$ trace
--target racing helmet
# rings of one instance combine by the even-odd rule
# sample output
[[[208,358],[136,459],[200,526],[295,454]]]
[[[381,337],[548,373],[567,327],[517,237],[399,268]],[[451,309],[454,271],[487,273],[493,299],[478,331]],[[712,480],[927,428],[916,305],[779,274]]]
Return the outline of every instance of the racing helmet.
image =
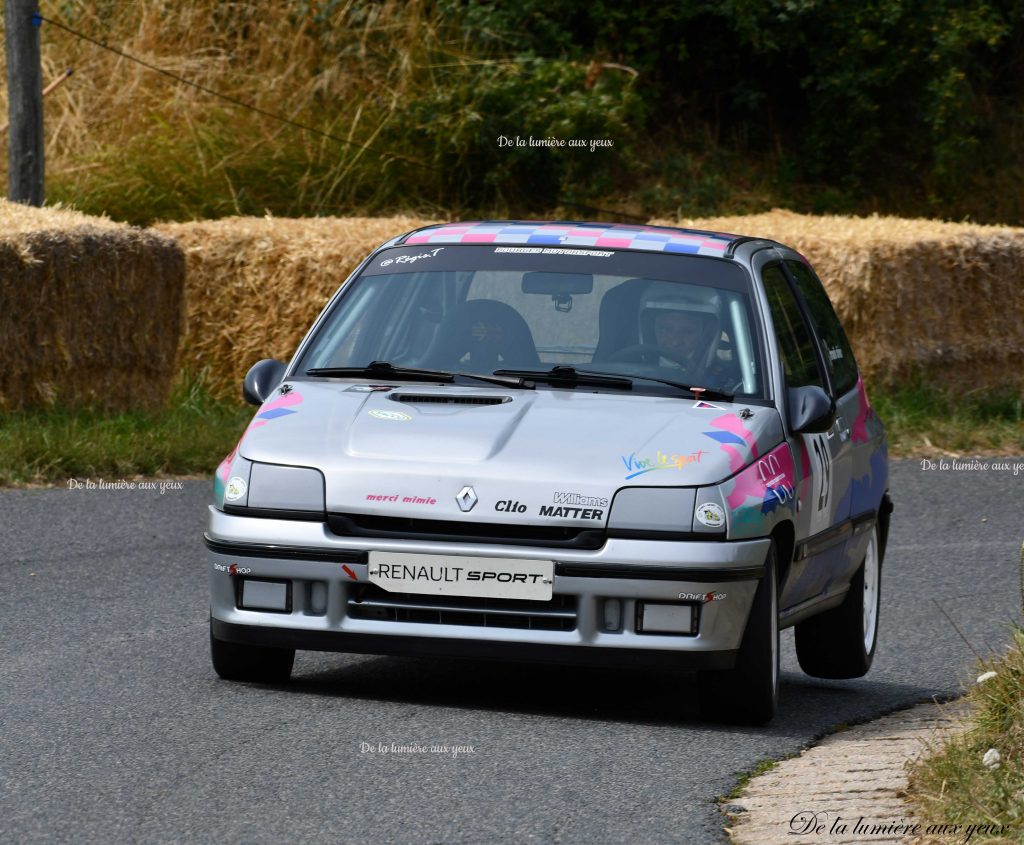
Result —
[[[708,366],[715,356],[720,330],[716,297],[705,299],[679,292],[665,289],[661,284],[641,298],[639,312],[639,333],[642,344],[663,346],[658,339],[659,328],[663,338],[667,336],[680,343],[679,347],[693,365],[702,369]],[[663,319],[668,314],[677,315],[678,319]]]

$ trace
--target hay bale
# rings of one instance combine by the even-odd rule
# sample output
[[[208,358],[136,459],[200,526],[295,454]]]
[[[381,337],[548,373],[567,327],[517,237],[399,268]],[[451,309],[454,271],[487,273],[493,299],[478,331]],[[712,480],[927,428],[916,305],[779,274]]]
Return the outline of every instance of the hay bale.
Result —
[[[409,217],[284,219],[269,217],[263,218],[236,217],[212,221],[158,224],[155,228],[178,241],[184,249],[187,263],[187,328],[182,347],[182,365],[194,373],[206,369],[211,389],[221,395],[238,395],[244,374],[258,359],[272,357],[287,361],[328,299],[370,250],[392,237],[432,221]]]
[[[0,200],[0,329],[5,342],[5,365],[0,370],[0,409],[53,405],[88,405],[111,409],[152,408],[163,404],[177,370],[176,354],[184,320],[184,255],[169,237],[56,207],[40,209]]]
[[[787,244],[807,256],[824,283],[851,340],[858,361],[871,383],[891,385],[910,383],[919,378],[949,390],[977,389],[988,392],[1024,389],[1024,297],[1020,292],[1020,279],[1024,277],[1024,228],[880,217],[809,216],[776,210],[758,215],[656,222],[770,238]]]

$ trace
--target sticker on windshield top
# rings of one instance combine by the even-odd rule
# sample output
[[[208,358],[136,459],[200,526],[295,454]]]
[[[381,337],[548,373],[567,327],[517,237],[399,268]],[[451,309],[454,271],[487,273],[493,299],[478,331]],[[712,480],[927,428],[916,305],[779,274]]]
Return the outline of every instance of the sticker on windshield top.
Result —
[[[558,248],[525,247],[495,247],[494,254],[505,253],[532,254],[563,255],[593,257],[610,257],[614,255],[614,252],[608,251],[600,251],[587,249],[567,248],[566,249]]]
[[[440,252],[444,250],[444,247],[439,247],[432,250],[416,255],[403,255],[392,258],[387,258],[381,261],[379,267],[386,267],[395,264],[412,264],[420,260],[435,257]]]

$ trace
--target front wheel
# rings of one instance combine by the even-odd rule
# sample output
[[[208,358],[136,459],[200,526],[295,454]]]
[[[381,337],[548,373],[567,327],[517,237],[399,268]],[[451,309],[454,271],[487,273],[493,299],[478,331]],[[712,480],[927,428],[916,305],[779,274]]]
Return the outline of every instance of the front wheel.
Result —
[[[779,627],[778,622],[777,551],[773,540],[766,555],[765,574],[757,588],[735,666],[732,670],[700,672],[698,677],[700,710],[703,717],[712,720],[755,725],[769,722],[777,712],[779,692]]]
[[[290,679],[295,653],[294,649],[268,647],[234,643],[218,639],[213,635],[211,619],[210,646],[213,666],[218,675],[226,680],[266,683],[286,683]]]
[[[795,628],[795,641],[798,660],[803,671],[813,677],[829,679],[849,679],[861,677],[867,673],[871,666],[877,642],[880,596],[881,561],[879,553],[879,534],[877,524],[872,532],[863,562],[852,580],[844,601],[840,606],[797,624]]]

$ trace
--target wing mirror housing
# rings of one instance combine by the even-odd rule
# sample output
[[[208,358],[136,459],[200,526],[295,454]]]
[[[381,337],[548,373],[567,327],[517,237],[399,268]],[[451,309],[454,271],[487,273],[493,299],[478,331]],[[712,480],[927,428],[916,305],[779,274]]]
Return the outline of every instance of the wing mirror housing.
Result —
[[[813,385],[787,389],[787,406],[791,430],[795,433],[813,434],[827,432],[834,424],[836,417],[836,404],[821,387]]]
[[[244,400],[249,404],[259,406],[267,400],[280,383],[287,368],[286,364],[275,359],[263,359],[252,366],[244,378],[242,392]]]

